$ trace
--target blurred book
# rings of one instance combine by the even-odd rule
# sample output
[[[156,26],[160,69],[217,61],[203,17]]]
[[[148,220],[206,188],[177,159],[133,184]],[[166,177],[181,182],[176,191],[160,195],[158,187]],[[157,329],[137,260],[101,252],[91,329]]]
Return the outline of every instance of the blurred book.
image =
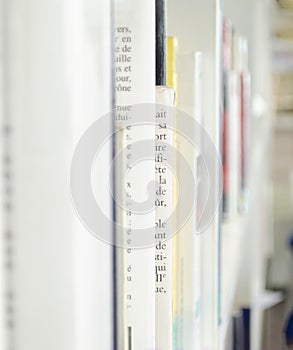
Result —
[[[194,205],[192,213],[182,227],[178,227],[178,257],[177,261],[178,279],[176,327],[176,348],[184,348],[200,349],[201,297],[201,236],[196,234],[197,220],[198,216],[197,205],[198,205],[197,198],[194,198]],[[185,174],[182,172],[184,168],[183,163],[187,161],[196,183],[198,179],[197,160],[200,155],[199,152],[200,134],[200,130],[201,108],[202,54],[199,52],[187,54],[181,53],[178,54],[178,108],[177,121],[178,129],[181,130],[185,118],[180,118],[181,110],[198,121],[191,124],[194,130],[191,130],[192,140],[187,140],[185,136],[180,133],[177,137],[177,144],[179,156],[178,163],[178,172],[184,178]],[[178,222],[183,223],[184,216],[190,209],[186,203],[178,207]],[[179,184],[179,190],[183,197],[188,196],[190,191],[189,184],[184,182]]]

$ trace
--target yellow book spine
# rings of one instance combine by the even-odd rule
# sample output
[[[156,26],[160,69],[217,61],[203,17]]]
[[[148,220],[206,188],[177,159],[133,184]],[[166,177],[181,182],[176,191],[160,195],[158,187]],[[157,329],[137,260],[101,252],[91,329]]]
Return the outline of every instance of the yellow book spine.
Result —
[[[175,37],[167,37],[167,86],[171,87],[174,89],[175,93],[175,107],[177,104],[178,82],[178,77],[176,63],[176,58],[178,50],[178,39]]]

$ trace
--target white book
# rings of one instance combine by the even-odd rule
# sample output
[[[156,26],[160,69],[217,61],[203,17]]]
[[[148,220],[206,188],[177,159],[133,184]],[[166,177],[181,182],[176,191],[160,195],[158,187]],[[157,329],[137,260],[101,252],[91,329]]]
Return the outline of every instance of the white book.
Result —
[[[201,236],[197,234],[197,198],[194,198],[194,205],[190,217],[178,233],[178,318],[176,326],[177,330],[177,348],[188,349],[200,349],[200,314],[201,292]],[[185,54],[178,54],[178,117],[177,121],[178,129],[181,130],[181,123],[184,123],[184,118],[180,118],[180,109],[198,121],[192,124],[193,129],[189,132],[193,140],[187,140],[185,136],[179,134],[177,137],[179,154],[184,157],[192,171],[196,185],[198,181],[198,172],[197,165],[201,140],[201,131],[199,124],[202,116],[201,93],[202,70],[201,65],[202,58],[200,52],[195,53]],[[190,208],[183,205],[178,208],[178,222],[182,223],[183,217]],[[180,183],[179,191],[187,196],[190,190],[189,185],[184,183]],[[183,169],[182,158],[180,157],[178,163],[178,171],[184,178]]]
[[[5,330],[5,305],[4,301],[5,285],[5,273],[3,268],[5,256],[4,249],[5,243],[3,235],[0,240],[0,260],[1,264],[0,273],[0,330],[1,328],[0,337],[0,349],[6,349],[6,342],[4,328]],[[4,35],[3,30],[0,33],[0,114],[1,126],[3,121],[4,113],[4,77],[4,55],[3,51],[4,47]],[[4,19],[4,12],[3,14],[4,6],[3,1],[1,0],[0,3],[0,17],[2,22]],[[1,209],[0,213],[0,232],[3,233],[3,212]],[[1,192],[0,199],[1,208],[3,207],[3,194]],[[3,160],[0,163],[0,173],[3,174],[3,163],[2,165]],[[3,159],[3,153],[2,146],[0,149],[1,155],[1,159]],[[1,177],[0,181],[3,193],[3,181]],[[3,24],[1,28],[6,28]]]
[[[241,85],[240,74],[235,71],[229,71],[227,74],[227,157],[228,179],[227,213],[230,216],[237,215],[241,184],[241,95],[240,91]]]
[[[24,2],[18,0],[13,3],[7,3],[5,17],[5,54],[4,66],[5,102],[1,125],[6,131],[1,154],[6,158],[4,183],[6,208],[4,212],[3,233],[6,255],[5,302],[5,317],[7,349],[76,349],[91,350],[99,348],[113,350],[111,264],[111,246],[100,241],[88,232],[80,221],[74,209],[70,187],[70,169],[75,147],[85,131],[97,118],[110,110],[112,97],[111,90],[110,1],[73,0]]]
[[[125,139],[120,142],[125,150],[123,168],[117,169],[117,176],[125,186],[117,189],[117,193],[122,195],[121,201],[122,205],[116,211],[123,211],[118,215],[122,220],[121,224],[123,228],[117,229],[118,241],[124,248],[117,248],[119,259],[122,263],[117,269],[117,278],[119,285],[117,316],[118,316],[118,349],[133,349],[149,350],[155,348],[155,248],[154,244],[155,230],[154,190],[151,194],[147,186],[155,181],[155,165],[154,160],[144,160],[133,163],[136,158],[140,156],[141,151],[154,155],[155,115],[155,1],[140,0],[135,2],[128,0],[115,0],[115,79],[116,101],[116,128],[124,128]],[[152,203],[152,209],[147,212],[136,210],[148,200],[146,194],[150,196]],[[139,230],[148,231],[149,237],[145,237],[145,232],[139,238]]]
[[[155,289],[156,301],[156,350],[173,349],[173,325],[172,304],[173,300],[172,296],[173,274],[173,225],[174,204],[173,191],[174,190],[173,181],[174,177],[173,172],[174,168],[173,155],[173,137],[174,105],[175,93],[173,89],[165,86],[156,86],[156,136],[155,149],[156,181],[157,182],[156,193],[156,222],[155,241],[156,245],[155,258],[156,285]]]
[[[6,3],[3,15],[5,44],[3,68],[4,96],[4,110],[1,121],[2,159],[5,159],[4,175],[1,181],[4,188],[1,209],[3,213],[3,230],[1,235],[4,239],[5,259],[5,332],[7,336],[7,348],[21,349],[75,349],[74,292],[73,272],[74,226],[75,215],[71,200],[69,175],[73,147],[72,142],[72,108],[70,94],[71,79],[67,69],[71,62],[72,53],[67,51],[68,40],[73,40],[72,34],[66,31],[65,2],[55,1],[50,2],[42,1],[34,1]]]
[[[90,186],[97,205],[96,216],[100,208],[107,219],[103,220],[97,217],[99,228],[92,228],[77,207],[74,219],[74,276],[75,350],[91,350],[98,349],[113,350],[114,346],[113,287],[112,195],[109,189],[112,148],[111,141],[106,139],[112,135],[112,102],[114,94],[112,84],[112,64],[114,57],[111,46],[112,20],[111,0],[76,0],[68,2],[68,10],[66,14],[67,43],[66,47],[69,63],[66,67],[66,73],[70,79],[70,113],[73,144],[71,154],[83,139],[86,132],[98,127],[102,134],[102,138],[105,142],[101,148],[100,140],[94,146],[96,154],[91,165],[92,170],[89,178],[81,186],[84,193],[86,188]],[[87,201],[82,209],[89,211],[91,204]],[[85,149],[85,155],[89,155],[92,151],[89,147]],[[84,173],[86,165],[79,168],[79,172]]]

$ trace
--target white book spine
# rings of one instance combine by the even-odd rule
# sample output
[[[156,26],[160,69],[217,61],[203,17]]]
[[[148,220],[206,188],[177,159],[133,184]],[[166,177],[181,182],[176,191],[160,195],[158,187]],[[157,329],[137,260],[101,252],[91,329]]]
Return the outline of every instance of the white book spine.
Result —
[[[124,137],[122,144],[125,151],[125,157],[122,161],[124,169],[117,169],[116,175],[121,178],[124,185],[116,190],[124,192],[120,201],[125,205],[116,210],[122,210],[123,237],[121,241],[124,248],[119,248],[119,255],[123,254],[122,265],[117,267],[117,278],[122,283],[118,303],[117,315],[119,319],[118,326],[118,338],[119,350],[139,349],[144,350],[155,349],[155,249],[154,245],[155,229],[155,212],[154,207],[150,212],[143,214],[135,210],[137,204],[145,201],[145,190],[150,182],[155,183],[155,159],[133,163],[139,152],[138,143],[148,140],[146,148],[154,156],[155,115],[155,1],[139,0],[134,2],[130,0],[115,0],[115,78],[116,100],[116,124],[124,128]],[[137,229],[150,228],[152,244],[148,247],[139,242]],[[142,106],[135,106],[135,104],[151,103],[153,107],[147,106],[146,110],[151,112],[152,125],[135,125],[146,121],[141,118],[145,111]],[[154,192],[152,205],[154,205]]]
[[[240,192],[241,170],[241,123],[240,78],[240,73],[231,70],[228,74],[228,107],[227,130],[227,135],[228,145],[227,149],[228,171],[228,187],[227,210],[228,216],[237,215]]]
[[[156,350],[172,349],[172,337],[173,333],[172,328],[173,324],[172,309],[172,273],[173,251],[173,222],[172,218],[174,209],[173,198],[173,168],[173,111],[175,93],[173,89],[163,86],[157,86],[156,91],[156,135],[155,152],[156,174],[156,200],[155,204],[156,208],[156,229],[155,234],[156,252],[155,257],[156,287],[155,291],[156,299]]]
[[[69,189],[69,176],[72,151],[72,107],[69,92],[72,81],[67,69],[71,62],[72,52],[67,56],[68,43],[72,34],[66,32],[65,14],[68,9],[65,2],[27,1],[24,5],[22,1],[4,2],[5,6],[5,33],[5,70],[4,85],[5,93],[5,108],[1,122],[3,149],[5,153],[6,170],[3,177],[5,189],[4,228],[6,251],[10,258],[6,260],[5,299],[6,307],[5,334],[7,330],[7,348],[13,349],[24,348],[34,350],[41,348],[45,350],[51,349],[60,350],[66,348],[71,349],[75,347],[75,323],[73,311],[74,288],[73,283],[74,212]]]
[[[0,272],[0,326],[1,330],[0,335],[0,349],[7,349],[6,343],[5,320],[6,316],[4,312],[5,308],[4,300],[5,290],[5,275],[3,266],[5,262],[5,252],[4,248],[6,243],[3,233],[0,240],[0,261],[1,265]],[[5,16],[4,11],[4,1],[0,0],[0,16],[2,23],[2,30],[0,33],[0,126],[3,127],[4,109],[4,95],[5,97],[4,88],[4,38],[5,24],[4,20]],[[3,148],[3,141],[1,140],[0,156],[2,161],[0,161],[0,173],[3,174],[3,169],[5,168],[5,164],[3,161],[5,156]],[[3,195],[3,180],[2,176],[0,177],[1,185],[0,204],[2,209],[4,204]],[[1,209],[0,214],[0,232],[4,233],[3,218],[3,213]]]
[[[101,348],[108,350],[113,350],[113,309],[112,244],[112,198],[109,188],[109,178],[112,144],[106,141],[101,150],[99,144],[96,145],[96,156],[91,165],[92,169],[91,178],[87,179],[91,188],[99,209],[103,211],[108,220],[103,222],[99,220],[99,228],[97,233],[86,229],[87,222],[81,223],[78,217],[79,212],[75,213],[73,222],[74,226],[74,313],[75,317],[74,350],[80,350],[84,349],[91,350]],[[88,130],[102,123],[101,131],[105,142],[112,132],[112,125],[111,114],[113,94],[111,83],[111,71],[113,56],[111,45],[111,0],[65,0],[68,7],[65,18],[65,24],[67,38],[66,53],[69,64],[66,67],[66,73],[70,80],[70,123],[67,127],[72,130],[72,153]],[[89,155],[92,150],[88,148],[84,151]],[[82,187],[84,193],[87,183],[83,183]],[[79,171],[84,172],[85,168],[80,167]],[[106,124],[102,121],[107,119]],[[88,201],[85,206],[89,205]]]
[[[178,258],[178,297],[177,348],[188,349],[200,349],[200,316],[201,282],[201,236],[196,234],[197,216],[197,197],[194,200],[194,207],[190,217],[186,223],[180,230],[178,234],[179,247]],[[199,126],[199,122],[201,119],[201,84],[202,77],[201,62],[201,53],[194,53],[190,54],[180,54],[178,58],[178,108],[198,121],[192,125],[194,129],[191,132],[193,139],[189,141],[180,135],[178,137],[178,146],[179,154],[186,159],[193,173],[196,183],[198,182],[197,162],[199,155],[199,145],[201,141],[201,134]],[[180,222],[188,209],[183,206],[178,208],[179,223]],[[180,192],[188,194],[189,188],[184,183],[180,183]],[[183,166],[180,165],[180,158],[178,164],[178,173],[182,172]],[[179,117],[177,121],[179,131],[181,121],[179,112]]]
[[[196,199],[195,222],[196,231],[194,245],[195,243],[194,264],[194,285],[195,307],[195,317],[194,340],[193,342],[195,350],[201,349],[201,313],[202,285],[201,281],[202,261],[202,241],[201,232],[199,232],[198,222],[199,216],[199,198]],[[200,183],[200,177],[201,175],[198,166],[199,159],[202,155],[198,152],[202,147],[202,130],[201,128],[203,120],[202,111],[203,107],[202,105],[203,73],[203,68],[202,70],[203,61],[202,52],[196,52],[195,55],[195,117],[198,123],[199,128],[195,132],[196,144],[200,146],[196,153],[195,166],[195,171],[197,190],[196,192],[198,197],[198,190]]]

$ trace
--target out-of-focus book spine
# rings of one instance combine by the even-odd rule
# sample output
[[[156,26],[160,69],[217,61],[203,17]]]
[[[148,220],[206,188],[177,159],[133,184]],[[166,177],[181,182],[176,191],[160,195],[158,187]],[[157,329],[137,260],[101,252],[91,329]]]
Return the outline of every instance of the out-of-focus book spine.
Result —
[[[250,349],[250,309],[240,309],[236,315],[232,318],[233,324],[233,350],[243,350]]]
[[[173,260],[172,269],[173,273],[172,284],[172,311],[173,333],[173,345],[176,344],[176,337],[177,333],[176,328],[176,316],[178,312],[178,256],[178,236],[176,231],[177,225],[177,211],[174,207],[175,210],[173,214]],[[175,92],[175,106],[177,106],[178,96],[178,79],[177,66],[178,44],[178,37],[167,37],[167,86],[172,87]],[[173,123],[174,127],[173,138],[173,145],[176,150],[177,148],[177,132],[176,128],[177,118],[177,110],[175,107],[174,112],[175,113]],[[173,202],[174,206],[178,195],[177,187],[175,181],[175,175],[173,181]],[[176,173],[178,167],[176,156],[173,160],[173,165]]]
[[[227,138],[227,126],[228,90],[227,81],[228,77],[228,73],[231,69],[232,65],[232,25],[229,19],[225,18],[223,24],[223,76],[222,80],[223,86],[223,104],[222,127],[222,156],[223,178],[223,211],[225,216],[227,209],[227,205],[229,174],[228,169],[227,154],[228,150],[227,149],[228,145]]]
[[[224,94],[223,129],[222,157],[223,163],[223,208],[225,217],[228,218],[239,213],[246,211],[248,203],[247,177],[249,133],[250,95],[250,76],[248,68],[248,50],[247,39],[234,30],[232,28],[230,21],[225,20],[224,24],[223,35],[224,46],[223,51],[223,64],[224,68],[223,85]]]
[[[232,25],[231,21],[227,18],[224,18],[223,25],[223,70],[227,70],[231,69],[232,63]]]
[[[243,37],[242,40],[240,50],[241,48],[240,56],[241,54],[241,65],[239,69],[241,76],[241,92],[240,90],[241,98],[241,191],[239,201],[239,208],[240,212],[246,212],[248,207],[249,196],[248,189],[248,169],[249,163],[248,159],[249,155],[249,131],[250,127],[251,99],[251,78],[249,70],[249,63],[248,65],[249,57],[248,42],[246,38]]]
[[[155,27],[156,35],[155,33],[156,41],[156,86],[165,86],[167,77],[167,56],[166,29],[167,15],[166,0],[155,0],[156,7],[155,12],[156,23]]]
[[[178,85],[177,61],[178,47],[178,38],[176,37],[167,37],[167,86],[168,86],[174,89],[175,93],[175,106],[177,105]]]
[[[194,209],[184,226],[179,229],[178,236],[178,308],[176,318],[176,332],[177,332],[175,349],[200,349],[200,310],[201,288],[201,240],[200,235],[196,235],[196,229],[198,213],[197,208],[197,198],[194,198]],[[196,90],[201,88],[202,71],[201,68],[201,52],[189,54],[178,54],[178,108],[199,121],[201,117],[201,92]],[[193,173],[194,178],[197,179],[197,167],[198,151],[195,147],[199,141],[200,133],[196,126],[200,124],[194,123],[192,132],[193,138],[190,142],[184,138],[184,135],[178,135],[178,149],[180,156],[178,163],[178,173],[182,172],[183,167],[179,164],[184,159],[187,161]],[[178,207],[178,218],[180,223],[188,209],[183,206]],[[188,196],[190,189],[181,182],[179,190],[183,196]],[[180,130],[180,123],[185,122],[180,117],[180,112],[177,121],[179,130]]]
[[[202,52],[197,52],[195,55],[195,115],[199,128],[195,130],[195,138],[199,148],[196,153],[195,166],[195,171],[197,190],[196,192],[197,196],[195,203],[196,207],[195,212],[196,215],[195,220],[195,225],[196,229],[195,238],[194,269],[195,307],[195,320],[194,349],[201,349],[201,324],[202,318],[201,314],[202,294],[202,280],[201,276],[202,270],[202,237],[199,231],[199,218],[201,214],[199,190],[201,179],[201,172],[199,168],[199,160],[202,156],[198,151],[203,148],[202,130],[201,128],[203,121],[203,107],[202,103],[203,99],[203,56]]]
[[[229,71],[227,77],[227,127],[227,150],[226,154],[227,158],[227,162],[228,180],[227,189],[226,212],[229,217],[236,215],[237,216],[241,184],[241,111],[241,96],[240,91],[241,85],[240,74],[235,71]]]
[[[155,234],[155,207],[147,213],[141,212],[135,208],[145,201],[144,195],[149,183],[155,183],[155,160],[149,160],[147,166],[143,166],[145,161],[133,163],[142,149],[139,145],[145,142],[146,151],[154,156],[155,144],[155,81],[156,73],[155,50],[155,0],[139,0],[135,2],[128,0],[115,0],[115,80],[116,102],[116,126],[125,129],[122,144],[125,152],[123,156],[124,168],[116,170],[116,175],[123,184],[117,191],[122,191],[122,206],[118,206],[116,210],[123,212],[119,215],[122,219],[120,233],[116,240],[124,247],[118,248],[118,255],[123,254],[122,265],[118,263],[116,271],[118,281],[123,280],[122,285],[116,285],[120,290],[117,301],[118,333],[118,350],[139,349],[146,350],[155,349],[155,248],[154,244]],[[139,229],[143,230],[149,227],[152,244],[146,244],[146,237],[142,236],[140,242],[139,235]],[[149,114],[151,107],[148,105],[144,108],[141,104],[153,104],[153,110],[145,121],[144,114]],[[155,190],[150,197],[154,206]]]
[[[4,204],[3,197],[3,193],[6,189],[3,189],[3,178],[1,175],[0,180],[1,184],[0,201],[0,205],[1,209],[0,214],[0,231],[2,234],[0,240],[0,262],[1,266],[0,271],[0,325],[1,329],[0,338],[0,349],[7,349],[6,343],[5,320],[5,310],[7,310],[7,303],[4,303],[5,289],[5,273],[4,269],[5,259],[5,251],[4,247],[9,242],[5,240],[3,233],[3,211],[2,209]],[[0,2],[0,16],[2,25],[2,29],[0,33],[0,122],[1,128],[3,124],[4,112],[4,98],[5,94],[4,89],[4,32],[5,24],[4,1],[2,0]],[[5,167],[5,163],[3,160],[5,159],[5,155],[3,151],[3,141],[1,138],[0,157],[2,161],[0,161],[0,173],[3,174],[3,168]],[[8,251],[10,247],[6,247]]]
[[[67,49],[66,56],[68,61],[65,65],[65,76],[70,78],[69,88],[70,98],[70,111],[68,115],[68,123],[62,127],[72,130],[73,147],[77,147],[87,131],[94,127],[96,122],[101,125],[100,130],[105,140],[102,150],[98,149],[92,164],[92,176],[87,183],[81,184],[82,197],[86,191],[85,185],[90,185],[98,206],[105,214],[108,220],[98,222],[99,226],[97,233],[87,229],[88,222],[80,222],[78,216],[79,212],[75,213],[74,226],[75,235],[74,256],[74,308],[75,320],[74,347],[78,350],[84,349],[93,350],[98,348],[111,349],[115,347],[115,337],[113,313],[113,232],[113,198],[110,190],[112,151],[112,145],[108,138],[114,133],[112,116],[114,88],[113,83],[112,64],[114,57],[111,43],[113,30],[112,15],[113,8],[110,0],[87,0],[67,3],[70,9],[66,13],[66,43],[61,46]],[[83,205],[83,210],[88,212],[91,208],[89,201]],[[85,172],[86,167],[80,165],[76,172]],[[89,146],[85,151],[85,158],[92,151]],[[63,114],[58,119],[58,126],[63,118]]]
[[[248,176],[249,154],[249,139],[250,119],[250,115],[251,105],[250,107],[251,99],[251,77],[249,71],[243,71],[241,74],[241,187],[240,206],[240,210],[243,212],[247,211],[248,203],[249,199],[248,186]]]
[[[7,335],[7,349],[86,349],[90,350],[98,348],[112,349],[112,307],[111,246],[102,242],[88,232],[75,212],[70,191],[70,170],[75,147],[89,126],[100,116],[111,110],[112,91],[111,84],[111,14],[110,1],[80,1],[56,3],[42,0],[37,2],[29,1],[2,2],[5,7],[1,29],[5,38],[3,90],[5,90],[5,103],[1,125],[1,148],[5,168],[2,179],[3,189],[3,236],[5,240],[5,331]],[[111,118],[106,127],[111,134]],[[83,186],[89,185],[89,180]]]
[[[164,86],[156,86],[156,136],[155,151],[156,173],[156,200],[155,204],[156,210],[156,229],[155,234],[156,250],[155,259],[156,287],[155,291],[156,297],[156,350],[173,349],[173,323],[172,306],[173,296],[172,289],[173,273],[172,269],[173,265],[173,216],[174,212],[173,191],[173,181],[174,177],[173,172],[174,167],[173,162],[173,136],[174,102],[175,94],[172,88]]]

